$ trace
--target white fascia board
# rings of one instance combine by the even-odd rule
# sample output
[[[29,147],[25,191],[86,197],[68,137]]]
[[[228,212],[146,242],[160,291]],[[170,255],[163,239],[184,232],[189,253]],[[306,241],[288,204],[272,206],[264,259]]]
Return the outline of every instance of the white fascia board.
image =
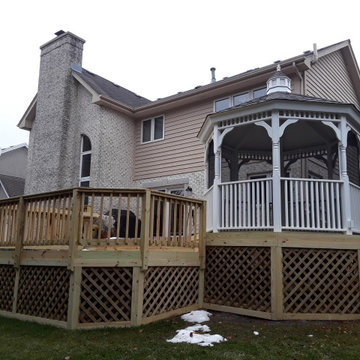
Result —
[[[31,130],[33,122],[35,118],[36,112],[37,98],[37,94],[36,94],[30,104],[19,122],[17,126],[22,129],[27,130]]]

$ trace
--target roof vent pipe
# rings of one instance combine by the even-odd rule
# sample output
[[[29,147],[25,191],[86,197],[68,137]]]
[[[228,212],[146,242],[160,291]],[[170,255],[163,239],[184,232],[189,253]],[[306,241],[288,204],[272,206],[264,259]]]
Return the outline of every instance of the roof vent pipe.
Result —
[[[216,81],[215,74],[216,68],[212,67],[210,70],[212,75],[211,82],[211,83],[215,83]]]
[[[317,45],[315,42],[313,45],[313,62],[319,61],[318,60],[318,54]]]

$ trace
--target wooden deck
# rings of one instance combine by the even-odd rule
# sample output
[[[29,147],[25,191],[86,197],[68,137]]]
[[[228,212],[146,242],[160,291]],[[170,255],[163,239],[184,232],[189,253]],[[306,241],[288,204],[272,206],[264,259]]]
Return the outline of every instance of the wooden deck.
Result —
[[[0,315],[50,324],[70,329],[107,326],[134,326],[147,323],[199,308],[202,291],[205,254],[205,202],[143,189],[75,189],[8,200],[0,202]]]
[[[206,234],[207,250],[203,306],[208,309],[230,312],[274,320],[339,320],[360,319],[360,236],[350,236],[338,234],[303,232],[247,232],[210,233]]]
[[[198,308],[231,312],[273,320],[299,319],[336,320],[360,319],[360,236],[315,232],[231,231],[212,233],[205,233],[206,202],[143,189],[72,189],[63,191],[0,201],[0,315],[55,325],[70,329],[112,326],[136,326],[180,314]]]

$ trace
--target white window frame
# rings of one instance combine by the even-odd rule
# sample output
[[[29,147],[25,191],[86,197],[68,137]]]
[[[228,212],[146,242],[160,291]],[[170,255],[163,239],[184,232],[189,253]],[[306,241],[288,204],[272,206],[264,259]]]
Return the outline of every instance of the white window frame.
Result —
[[[267,88],[263,86],[261,87],[256,88],[246,91],[245,91],[238,93],[233,94],[226,97],[219,98],[214,100],[213,105],[213,112],[216,112],[216,102],[224,100],[229,99],[229,108],[233,107],[234,105],[234,97],[248,93],[249,95],[249,101],[254,99],[254,92],[261,89],[265,89]],[[227,110],[225,109],[223,110],[218,110],[221,111]]]
[[[165,115],[161,114],[163,115],[158,115],[151,118],[149,118],[142,120],[141,125],[141,144],[145,144],[164,140],[165,136]],[[154,139],[155,131],[155,119],[162,117],[163,119],[163,125],[162,134],[162,138],[156,139]],[[143,141],[143,125],[145,121],[148,121],[151,120],[151,127],[150,140],[148,141]]]
[[[81,186],[81,183],[87,181],[90,183],[90,175],[86,177],[82,177],[81,174],[82,174],[83,158],[86,155],[91,155],[92,153],[92,146],[90,138],[86,135],[82,134],[84,135],[81,135],[81,140],[80,157],[80,161],[79,180],[79,186]],[[91,146],[91,150],[85,151],[83,151],[83,146],[84,136],[85,136],[89,139]],[[90,165],[91,163],[91,156],[90,158]],[[91,172],[91,165],[90,167],[90,174]]]

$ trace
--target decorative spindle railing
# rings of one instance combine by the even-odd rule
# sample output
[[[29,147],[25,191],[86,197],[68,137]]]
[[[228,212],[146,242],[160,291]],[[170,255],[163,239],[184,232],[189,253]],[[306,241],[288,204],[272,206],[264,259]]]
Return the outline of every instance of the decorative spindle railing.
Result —
[[[221,202],[221,206],[220,229],[269,229],[273,227],[272,200],[272,178],[266,178],[264,179],[250,180],[224,183],[220,184]]]
[[[308,179],[282,178],[283,208],[283,229],[308,230],[335,231],[343,231],[341,188],[343,181],[318,179]]]

